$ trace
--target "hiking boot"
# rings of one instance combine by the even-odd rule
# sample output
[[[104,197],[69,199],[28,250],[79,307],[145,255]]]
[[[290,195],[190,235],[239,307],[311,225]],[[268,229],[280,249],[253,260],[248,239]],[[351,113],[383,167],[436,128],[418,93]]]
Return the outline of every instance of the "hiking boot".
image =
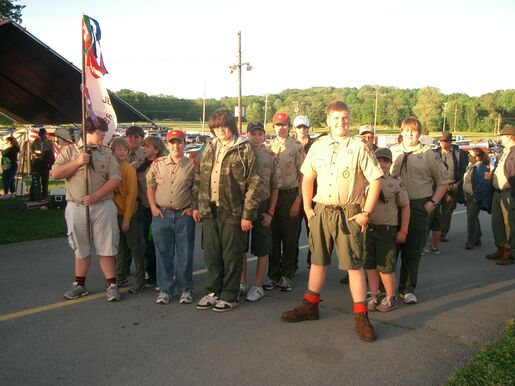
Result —
[[[188,290],[183,291],[181,295],[179,303],[182,304],[191,304],[193,301],[193,295],[191,289],[186,289]]]
[[[513,258],[511,255],[507,254],[500,259],[495,263],[498,265],[510,265],[514,263]]]
[[[367,301],[368,311],[372,311],[372,312],[376,311],[376,308],[379,303],[379,294],[375,295],[370,294],[370,295],[367,299]]]
[[[282,313],[281,317],[283,321],[288,322],[298,322],[308,320],[319,320],[319,302],[315,303],[311,302],[304,298],[303,304],[291,310],[286,311]]]
[[[417,299],[414,293],[407,293],[405,294],[400,294],[401,299],[402,299],[405,304],[415,304],[417,303]]]
[[[254,302],[260,300],[263,296],[264,298],[264,291],[262,287],[260,286],[252,286],[248,292],[246,298],[247,301]]]
[[[207,310],[213,308],[219,300],[219,299],[215,294],[214,292],[208,294],[201,298],[199,302],[197,304],[196,308],[200,310]]]
[[[137,284],[133,284],[133,285],[129,287],[128,292],[132,294],[137,294],[143,292],[146,287],[145,283],[138,285]]]
[[[279,281],[273,280],[272,279],[268,279],[268,281],[263,284],[263,289],[266,290],[271,290],[278,286],[279,285]]]
[[[88,291],[86,287],[84,286],[79,285],[77,282],[73,282],[71,287],[68,291],[64,293],[64,298],[68,300],[76,299],[80,297],[88,295]]]
[[[160,292],[156,300],[156,303],[165,305],[169,303],[172,297],[172,296],[166,293],[164,293]]]
[[[281,277],[280,281],[278,286],[281,291],[290,291],[292,290],[291,279],[290,279],[286,277]]]
[[[109,284],[107,287],[106,292],[108,302],[119,301],[121,300],[121,297],[117,284]]]
[[[361,340],[369,342],[376,340],[375,332],[369,320],[367,312],[363,312],[354,314],[355,322],[355,329],[360,337]]]
[[[504,253],[504,247],[497,247],[497,250],[494,252],[485,256],[486,259],[489,259],[494,260],[503,257]]]
[[[397,298],[395,296],[391,297],[385,296],[379,305],[377,305],[376,310],[380,312],[388,312],[398,308],[397,302]]]
[[[233,309],[238,306],[238,302],[237,301],[233,302],[228,302],[224,300],[220,300],[214,305],[213,310],[213,311],[218,312],[224,312],[229,311]]]

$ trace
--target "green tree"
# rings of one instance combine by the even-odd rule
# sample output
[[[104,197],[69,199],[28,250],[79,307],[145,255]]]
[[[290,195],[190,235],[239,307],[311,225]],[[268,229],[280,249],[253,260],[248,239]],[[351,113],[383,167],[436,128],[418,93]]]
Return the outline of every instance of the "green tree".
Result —
[[[22,17],[21,13],[25,5],[15,5],[14,3],[20,0],[0,0],[0,20],[4,20],[13,21],[19,24],[22,22]]]
[[[441,130],[440,122],[442,111],[442,103],[443,95],[437,88],[431,87],[426,87],[418,91],[416,104],[412,109],[421,123],[425,132]]]

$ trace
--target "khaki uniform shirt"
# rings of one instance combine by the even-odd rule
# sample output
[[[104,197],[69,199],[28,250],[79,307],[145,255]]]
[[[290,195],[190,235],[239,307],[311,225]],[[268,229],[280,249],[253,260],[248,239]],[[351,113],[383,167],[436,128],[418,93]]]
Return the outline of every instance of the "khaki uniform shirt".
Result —
[[[394,176],[400,177],[406,186],[410,200],[414,200],[431,197],[433,193],[433,185],[439,186],[449,183],[448,173],[441,159],[429,146],[420,143],[409,155],[407,149],[401,144],[395,145],[390,148],[393,156],[393,161],[391,173]]]
[[[91,147],[91,154],[90,163],[88,167],[89,194],[91,194],[100,188],[106,182],[110,179],[115,179],[120,180],[122,179],[118,162],[110,149],[100,144],[98,147]],[[70,176],[65,178],[66,196],[67,201],[71,201],[77,203],[81,203],[84,196],[86,196],[85,171],[86,165],[82,165]],[[83,151],[82,139],[79,143],[69,145],[62,149],[54,164],[54,167],[64,165],[79,157]],[[99,199],[101,201],[113,198],[113,192]]]
[[[215,141],[215,156],[211,176],[211,200],[219,207],[220,188],[219,190],[222,162],[228,150],[232,145],[236,144],[236,138],[233,138],[228,141],[224,143],[217,139]]]
[[[263,145],[256,149],[254,147],[254,152],[256,159],[256,168],[257,172],[260,177],[260,183],[258,186],[258,193],[262,201],[266,200],[270,197],[271,189],[278,189],[279,185],[278,176],[276,170],[276,160],[272,152]]]
[[[269,148],[274,153],[277,160],[277,167],[279,184],[281,190],[289,190],[299,187],[299,181],[301,174],[300,169],[305,158],[305,154],[303,146],[299,144],[291,137],[286,138],[283,142],[282,138],[276,137],[271,143]]]
[[[481,162],[479,162],[475,164],[469,164],[464,175],[464,179],[463,188],[464,192],[469,194],[472,195],[474,194],[473,189],[472,180],[472,176],[473,168]]]
[[[449,180],[452,184],[453,183],[457,181],[454,181],[454,163],[452,155],[453,154],[452,150],[446,153],[442,148],[442,161],[448,172]]]
[[[191,205],[192,195],[192,191],[195,175],[195,166],[193,161],[185,156],[176,163],[170,155],[165,157],[161,157],[155,160],[150,167],[146,177],[147,187],[156,188],[155,199],[157,205],[162,208],[184,209]]]
[[[335,141],[331,135],[327,135],[313,143],[301,169],[302,174],[315,174],[317,184],[317,192],[312,201],[327,205],[336,205],[340,206],[364,203],[366,185],[381,177],[383,173],[370,147],[364,144],[358,139],[347,137],[341,142]]]
[[[382,197],[384,198],[384,202],[380,199],[378,200],[370,219],[370,224],[381,225],[397,226],[399,219],[398,214],[399,208],[404,206],[409,205],[409,199],[407,191],[403,183],[399,178],[390,175],[386,175],[381,178],[381,187]]]
[[[144,161],[145,157],[144,156],[143,148],[141,147],[133,151],[129,151],[128,158],[128,162],[137,169]]]
[[[493,188],[501,190],[508,189],[512,188],[508,182],[508,177],[515,175],[515,150],[515,146],[513,146],[508,149],[504,149],[496,167],[493,176]]]

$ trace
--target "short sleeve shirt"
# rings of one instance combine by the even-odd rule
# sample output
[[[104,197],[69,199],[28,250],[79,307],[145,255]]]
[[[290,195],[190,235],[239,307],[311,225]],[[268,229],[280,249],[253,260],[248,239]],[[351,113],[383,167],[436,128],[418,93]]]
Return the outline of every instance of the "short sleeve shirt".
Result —
[[[147,187],[156,188],[155,198],[157,205],[163,208],[167,208],[182,209],[190,206],[192,197],[192,191],[195,175],[195,167],[194,162],[185,156],[176,163],[169,154],[168,156],[159,158],[154,161],[150,167],[146,175]]]
[[[385,225],[394,226],[398,225],[398,213],[399,207],[409,205],[409,199],[407,191],[401,180],[390,175],[381,177],[381,196],[385,200],[379,199],[370,218],[369,223],[377,225]]]
[[[493,177],[493,184],[494,188],[503,190],[511,188],[511,187],[508,181],[508,177],[515,175],[515,153],[515,146],[508,149],[504,149],[494,172]]]
[[[453,152],[452,150],[448,152],[444,152],[443,148],[442,151],[442,161],[446,167],[448,174],[450,182],[455,182],[454,179],[454,169]]]
[[[272,152],[263,145],[256,149],[254,149],[256,160],[256,166],[257,172],[261,179],[258,188],[259,196],[263,201],[269,198],[270,196],[271,189],[278,189],[279,185],[278,176],[276,170],[276,160]]]
[[[430,197],[433,193],[433,185],[438,186],[448,184],[449,182],[448,172],[439,155],[434,152],[429,146],[420,144],[412,150],[406,149],[403,144],[394,145],[390,149],[393,155],[392,174],[394,176],[400,177],[406,186],[410,200],[415,200]]]
[[[144,155],[143,148],[139,148],[134,151],[128,153],[128,162],[137,169],[144,161],[145,159]]]
[[[96,191],[106,182],[110,179],[115,179],[120,180],[122,179],[118,162],[111,151],[105,146],[100,145],[97,147],[91,147],[91,161],[88,167],[89,194]],[[86,196],[85,171],[86,165],[82,165],[70,176],[65,178],[66,196],[66,200],[78,203],[82,202],[83,197]],[[77,144],[72,144],[62,149],[54,164],[54,167],[64,165],[79,157],[82,153],[82,140]],[[113,198],[113,191],[107,195],[101,198],[100,201]]]
[[[336,205],[340,206],[356,204],[363,204],[365,197],[365,189],[367,185],[381,177],[383,173],[376,158],[370,148],[358,139],[347,137],[342,141],[336,141],[331,135],[327,135],[313,143],[301,169],[302,173],[316,176],[317,192],[313,201],[327,205]]]
[[[289,137],[283,140],[277,136],[270,144],[270,149],[274,154],[277,160],[277,167],[279,184],[281,190],[289,190],[299,187],[299,182],[301,174],[300,169],[305,157],[305,154],[303,146],[299,144],[291,137]]]

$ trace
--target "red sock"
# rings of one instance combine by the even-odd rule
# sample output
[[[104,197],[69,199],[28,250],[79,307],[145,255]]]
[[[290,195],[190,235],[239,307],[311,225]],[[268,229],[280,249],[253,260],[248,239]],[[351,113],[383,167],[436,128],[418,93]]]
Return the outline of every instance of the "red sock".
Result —
[[[75,276],[75,281],[79,284],[77,285],[84,286],[85,286],[86,277],[84,276],[85,277],[79,276]]]
[[[107,286],[111,285],[112,284],[116,284],[116,277],[112,277],[114,278],[109,278],[105,279],[107,280]]]
[[[316,294],[316,295],[305,293],[304,295],[304,299],[312,303],[319,303],[320,301],[320,294]]]
[[[362,303],[354,303],[353,307],[353,311],[355,314],[359,313],[368,312],[368,307]]]

